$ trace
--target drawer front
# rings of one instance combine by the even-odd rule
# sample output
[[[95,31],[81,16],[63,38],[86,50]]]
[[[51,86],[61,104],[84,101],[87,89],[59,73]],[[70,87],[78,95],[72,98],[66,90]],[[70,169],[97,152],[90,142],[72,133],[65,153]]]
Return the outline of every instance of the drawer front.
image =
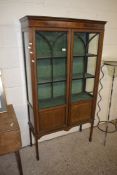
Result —
[[[91,116],[92,105],[92,101],[89,101],[84,103],[78,104],[73,104],[71,108],[71,121],[70,119],[71,123],[71,124],[80,123],[82,123],[88,120],[90,120]]]
[[[40,130],[43,131],[51,131],[55,129],[59,129],[64,127],[66,124],[66,107],[60,107],[62,108],[48,110],[46,111],[42,111],[39,113],[40,121]]]

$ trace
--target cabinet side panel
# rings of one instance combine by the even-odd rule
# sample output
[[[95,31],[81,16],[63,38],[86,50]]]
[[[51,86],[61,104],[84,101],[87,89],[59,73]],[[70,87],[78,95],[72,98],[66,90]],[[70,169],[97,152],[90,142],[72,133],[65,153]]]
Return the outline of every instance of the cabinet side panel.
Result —
[[[24,59],[25,72],[26,88],[27,96],[28,112],[29,122],[31,122],[31,123],[34,128],[34,114],[33,107],[32,92],[32,86],[31,71],[31,63],[29,51],[30,48],[29,43],[29,32],[25,31],[27,32],[23,32],[22,35],[23,39],[23,43]]]
[[[26,82],[27,96],[27,101],[32,105],[33,105],[32,98],[32,89],[31,74],[31,66],[30,61],[29,48],[28,43],[29,45],[29,36],[28,32],[23,32],[23,40],[24,52],[24,56],[25,70]]]

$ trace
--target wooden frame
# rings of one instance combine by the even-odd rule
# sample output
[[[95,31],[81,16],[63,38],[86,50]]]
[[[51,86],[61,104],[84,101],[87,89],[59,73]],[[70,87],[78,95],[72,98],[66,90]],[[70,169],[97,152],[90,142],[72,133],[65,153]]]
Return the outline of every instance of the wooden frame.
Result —
[[[80,132],[82,129],[82,124],[87,123],[87,122],[91,123],[91,128],[89,140],[91,141],[92,139],[93,127],[95,111],[97,95],[98,86],[100,70],[101,58],[103,41],[105,21],[101,21],[87,20],[65,18],[45,17],[29,16],[20,19],[21,23],[22,33],[29,32],[29,43],[26,47],[30,48],[27,50],[23,42],[24,48],[24,56],[25,60],[30,60],[30,67],[31,71],[30,73],[31,77],[32,93],[32,99],[33,103],[31,106],[28,96],[28,91],[27,89],[27,94],[29,119],[30,143],[32,145],[31,133],[35,136],[36,149],[36,156],[39,161],[38,140],[43,135],[62,130],[68,130],[74,126],[80,125]],[[66,88],[67,86],[66,95],[66,104],[48,108],[49,109],[40,109],[38,103],[37,77],[37,66],[36,51],[35,32],[37,31],[66,31],[67,33],[67,75]],[[78,103],[73,103],[71,99],[72,78],[73,66],[73,44],[74,32],[90,32],[99,33],[98,54],[96,66],[95,76],[94,91],[93,89],[94,95],[92,100],[88,100],[82,101],[81,99]],[[27,88],[28,89],[27,71],[26,74],[26,80]],[[26,50],[28,53],[28,58],[26,58]],[[27,69],[27,65],[25,63],[25,70]],[[32,110],[32,112],[29,111]],[[25,38],[24,41],[25,43]]]

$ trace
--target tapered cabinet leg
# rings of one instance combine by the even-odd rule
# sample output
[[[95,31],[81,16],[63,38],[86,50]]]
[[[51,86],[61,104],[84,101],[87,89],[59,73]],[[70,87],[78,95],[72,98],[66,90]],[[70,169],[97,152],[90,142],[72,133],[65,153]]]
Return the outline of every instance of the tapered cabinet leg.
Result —
[[[15,153],[17,162],[18,170],[19,168],[20,175],[24,175],[23,174],[22,166],[21,159],[19,151],[16,151]]]
[[[32,148],[32,135],[30,126],[29,125],[29,129],[30,141],[30,145]]]
[[[89,141],[91,142],[92,141],[93,129],[94,121],[92,121],[91,124],[90,132]]]
[[[82,123],[79,128],[80,133],[82,130]]]
[[[36,155],[37,160],[39,160],[39,150],[38,143],[38,139],[36,137],[35,142]]]

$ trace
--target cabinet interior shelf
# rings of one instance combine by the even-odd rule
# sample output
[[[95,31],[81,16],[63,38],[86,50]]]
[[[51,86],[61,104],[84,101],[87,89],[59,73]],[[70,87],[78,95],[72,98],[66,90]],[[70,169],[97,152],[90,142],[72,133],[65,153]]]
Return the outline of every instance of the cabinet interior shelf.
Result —
[[[53,82],[51,79],[52,78],[48,78],[46,77],[41,79],[41,77],[38,83],[37,84],[39,85],[52,83],[61,82],[65,82],[66,81],[65,76],[61,76],[59,77],[53,78]],[[77,74],[73,74],[72,80],[86,79],[87,77],[87,79],[90,78],[95,78],[95,76],[91,74],[88,73],[84,74],[79,73]]]
[[[72,102],[78,102],[82,100],[89,100],[93,98],[93,95],[87,92],[83,92],[76,94],[72,94]]]
[[[45,99],[40,99],[39,102],[39,106],[41,109],[45,108],[54,107],[60,105],[64,105],[66,100],[65,101],[65,96],[58,96],[60,97],[56,97]],[[89,100],[93,98],[93,95],[89,94],[91,93],[86,92],[82,92],[77,94],[72,94],[72,99],[71,97],[72,102],[78,102],[82,100]]]
[[[79,73],[77,74],[73,74],[72,80],[75,80],[87,78],[95,78],[95,75],[93,75],[88,73],[82,74],[84,73]]]
[[[44,56],[46,57],[37,57],[37,60],[50,59],[64,59],[68,56],[51,56],[53,57],[49,56]],[[85,55],[73,55],[74,58],[83,57],[97,57],[97,55],[96,54],[92,54],[88,53]]]

